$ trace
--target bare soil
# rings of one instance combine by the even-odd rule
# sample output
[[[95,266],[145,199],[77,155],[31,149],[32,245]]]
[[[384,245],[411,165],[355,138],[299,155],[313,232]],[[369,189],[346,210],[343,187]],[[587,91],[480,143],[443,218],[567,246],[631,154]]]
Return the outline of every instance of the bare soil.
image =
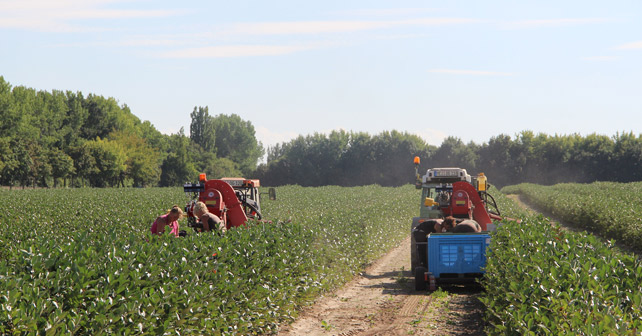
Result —
[[[336,291],[318,299],[314,304],[303,311],[298,319],[290,325],[283,327],[279,335],[328,335],[345,336],[368,335],[484,335],[483,314],[483,306],[478,299],[481,289],[478,285],[456,286],[443,286],[435,292],[414,291],[414,277],[410,271],[410,237],[401,244],[372,264],[363,272],[343,287]]]

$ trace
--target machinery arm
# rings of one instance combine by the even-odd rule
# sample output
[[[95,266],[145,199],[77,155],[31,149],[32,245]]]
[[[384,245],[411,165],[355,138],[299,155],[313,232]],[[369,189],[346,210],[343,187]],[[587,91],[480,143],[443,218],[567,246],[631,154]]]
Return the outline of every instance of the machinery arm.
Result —
[[[484,203],[477,192],[477,191],[473,185],[467,182],[463,181],[453,182],[453,194],[459,190],[461,190],[467,193],[474,207],[473,212],[473,219],[478,222],[481,227],[482,231],[487,231],[487,225],[493,223],[485,207]]]
[[[227,182],[220,180],[209,180],[205,182],[205,190],[201,194],[201,201],[207,204],[209,203],[205,200],[211,191],[217,190],[220,194],[226,207],[226,213],[227,221],[226,226],[227,228],[241,226],[248,220],[241,203],[237,197],[234,190]]]

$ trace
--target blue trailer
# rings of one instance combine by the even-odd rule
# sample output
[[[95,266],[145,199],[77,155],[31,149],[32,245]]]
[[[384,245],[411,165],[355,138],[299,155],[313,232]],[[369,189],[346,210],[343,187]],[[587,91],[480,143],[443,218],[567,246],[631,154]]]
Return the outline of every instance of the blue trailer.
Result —
[[[486,252],[491,239],[489,232],[479,233],[432,233],[428,235],[425,243],[417,243],[426,246],[425,253],[420,259],[427,262],[415,267],[415,289],[420,290],[435,290],[437,284],[442,282],[455,283],[471,282],[483,276],[486,263]]]

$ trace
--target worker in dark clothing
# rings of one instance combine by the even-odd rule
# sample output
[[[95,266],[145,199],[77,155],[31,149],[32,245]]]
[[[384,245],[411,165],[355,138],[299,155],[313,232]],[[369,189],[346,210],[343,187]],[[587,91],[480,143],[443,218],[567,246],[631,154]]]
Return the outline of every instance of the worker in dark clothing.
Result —
[[[460,233],[481,232],[481,226],[476,221],[471,219],[459,220],[451,216],[447,216],[443,221],[441,225],[441,229],[446,232]]]
[[[435,228],[439,230],[436,232],[453,232],[453,230],[456,224],[456,219],[451,216],[447,216],[439,225],[439,227],[435,226]]]
[[[481,232],[481,227],[478,222],[474,220],[468,219],[456,224],[456,226],[454,227],[452,232],[459,233]]]

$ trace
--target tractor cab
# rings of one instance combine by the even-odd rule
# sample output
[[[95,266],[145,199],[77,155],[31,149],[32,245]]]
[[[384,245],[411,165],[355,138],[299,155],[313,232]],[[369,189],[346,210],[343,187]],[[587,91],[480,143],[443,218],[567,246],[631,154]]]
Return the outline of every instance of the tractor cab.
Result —
[[[422,189],[422,205],[420,209],[420,217],[434,219],[457,214],[457,217],[468,214],[464,207],[470,204],[470,197],[466,194],[459,192],[453,195],[453,183],[460,181],[471,182],[471,176],[467,173],[466,169],[456,168],[433,168],[427,170],[426,174],[420,179],[416,185],[417,189]],[[442,211],[450,208],[452,204],[455,211],[446,211]]]

